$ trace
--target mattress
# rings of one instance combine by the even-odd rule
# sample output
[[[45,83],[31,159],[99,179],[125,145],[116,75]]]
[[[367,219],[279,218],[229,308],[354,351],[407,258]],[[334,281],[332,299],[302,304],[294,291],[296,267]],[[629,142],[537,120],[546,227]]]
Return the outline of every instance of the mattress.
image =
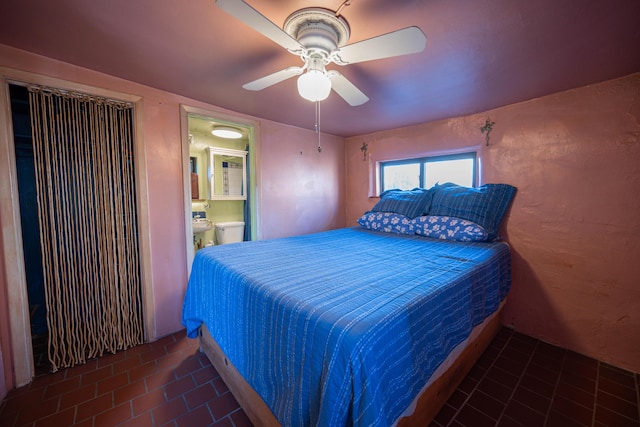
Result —
[[[183,321],[189,336],[196,337],[201,323],[206,323],[211,334],[240,373],[265,402],[281,424],[286,426],[309,425],[337,426],[348,425],[389,426],[406,410],[432,374],[454,347],[467,338],[474,327],[495,311],[508,292],[511,283],[509,247],[504,243],[465,243],[373,231],[355,227],[296,237],[226,245],[203,249],[195,257],[183,307]]]

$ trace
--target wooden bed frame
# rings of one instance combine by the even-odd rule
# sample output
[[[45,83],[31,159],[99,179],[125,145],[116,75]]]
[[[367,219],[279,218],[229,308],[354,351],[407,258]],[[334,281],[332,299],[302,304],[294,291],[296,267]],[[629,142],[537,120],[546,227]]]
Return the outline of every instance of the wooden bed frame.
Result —
[[[441,375],[436,379],[420,394],[415,402],[416,407],[412,414],[400,418],[397,423],[398,427],[417,426],[424,426],[429,424],[461,382],[498,332],[501,326],[502,311],[505,301],[503,301],[499,309],[483,322],[478,333],[473,334],[459,355]],[[205,353],[248,417],[255,426],[260,427],[280,426],[280,424],[262,399],[245,380],[229,360],[203,324],[200,330],[200,349]]]

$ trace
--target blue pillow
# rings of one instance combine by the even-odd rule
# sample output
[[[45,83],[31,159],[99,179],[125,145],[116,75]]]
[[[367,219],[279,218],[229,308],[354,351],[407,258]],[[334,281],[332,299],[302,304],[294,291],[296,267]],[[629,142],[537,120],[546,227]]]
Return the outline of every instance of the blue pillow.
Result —
[[[486,241],[489,235],[483,227],[471,221],[455,217],[441,216],[421,216],[413,220],[415,228],[415,233],[423,236],[447,240],[462,241]]]
[[[476,223],[483,227],[488,233],[488,240],[494,240],[497,236],[500,224],[516,192],[516,188],[506,184],[486,184],[476,188],[472,188],[455,185],[437,186],[428,215],[455,217],[465,219]]]
[[[357,222],[363,227],[372,230],[402,234],[414,234],[414,225],[411,218],[409,218],[403,215],[391,212],[366,212]]]
[[[372,212],[391,212],[400,214],[412,219],[428,212],[431,202],[433,194],[432,190],[417,188],[412,190],[401,190],[397,189],[389,190],[381,193],[379,202],[372,208]]]

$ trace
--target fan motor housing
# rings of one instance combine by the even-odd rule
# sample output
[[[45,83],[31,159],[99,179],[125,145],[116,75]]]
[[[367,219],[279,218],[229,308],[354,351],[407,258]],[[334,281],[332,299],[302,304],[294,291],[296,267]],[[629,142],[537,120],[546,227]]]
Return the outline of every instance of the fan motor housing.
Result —
[[[346,20],[340,16],[336,16],[334,12],[328,9],[320,8],[304,8],[293,13],[286,19],[283,27],[284,31],[294,38],[309,51],[323,54],[328,56],[339,47],[344,45],[348,41],[350,34],[350,29]]]

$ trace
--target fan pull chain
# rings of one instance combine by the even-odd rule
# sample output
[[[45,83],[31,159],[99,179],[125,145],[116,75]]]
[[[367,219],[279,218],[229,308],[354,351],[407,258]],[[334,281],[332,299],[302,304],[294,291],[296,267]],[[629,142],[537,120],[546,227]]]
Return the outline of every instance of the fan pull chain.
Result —
[[[346,0],[341,4],[335,13],[335,16],[338,17],[341,15],[341,12],[344,7],[350,5],[350,0]]]
[[[321,143],[320,124],[320,101],[316,101],[316,109],[315,114],[316,112],[316,117],[315,130],[318,136],[318,145],[317,150],[320,154],[322,151]]]

